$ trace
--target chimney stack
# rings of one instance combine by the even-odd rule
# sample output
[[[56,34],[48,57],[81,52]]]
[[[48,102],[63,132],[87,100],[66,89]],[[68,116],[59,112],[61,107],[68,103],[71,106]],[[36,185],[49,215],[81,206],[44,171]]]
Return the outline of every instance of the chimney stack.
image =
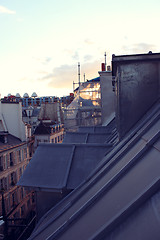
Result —
[[[160,54],[158,53],[154,54],[150,52],[148,54],[126,55],[118,56],[112,55],[112,75],[115,83],[116,101],[116,115],[117,127],[120,139],[122,139],[125,135],[140,119],[159,98],[160,96]]]

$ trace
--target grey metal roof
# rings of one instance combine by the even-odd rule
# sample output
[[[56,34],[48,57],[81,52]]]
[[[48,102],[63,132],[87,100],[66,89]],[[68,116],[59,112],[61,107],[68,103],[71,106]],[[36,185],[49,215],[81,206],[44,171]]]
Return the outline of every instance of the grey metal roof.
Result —
[[[114,117],[113,120],[106,126],[86,126],[82,127],[84,126],[79,127],[78,132],[89,133],[111,133],[116,130],[116,126],[115,119]]]
[[[7,143],[4,143],[0,141],[0,152],[3,151],[8,150],[10,148],[16,147],[18,145],[23,143],[20,139],[10,134],[7,134]]]
[[[66,134],[64,138],[63,143],[107,143],[110,138],[111,133],[90,133],[74,132],[66,132]]]
[[[36,189],[40,189],[54,191],[61,191],[63,188],[72,189],[76,187],[83,181],[84,181],[106,153],[111,150],[112,144],[55,144],[45,143],[47,144],[40,144],[21,178],[18,183],[18,185],[29,187]]]
[[[54,103],[43,103],[42,102],[41,107],[38,118],[40,120],[52,120],[58,123],[61,121],[63,121],[63,113],[61,108],[59,108],[59,104],[56,102],[52,102]]]
[[[55,207],[48,212],[40,221],[29,239],[78,239],[82,240],[95,239],[109,239],[115,240],[128,239],[133,240],[151,239],[158,240],[160,235],[160,145],[160,101],[156,106],[149,112],[143,118],[130,132],[100,163],[87,180],[78,187],[68,196]]]

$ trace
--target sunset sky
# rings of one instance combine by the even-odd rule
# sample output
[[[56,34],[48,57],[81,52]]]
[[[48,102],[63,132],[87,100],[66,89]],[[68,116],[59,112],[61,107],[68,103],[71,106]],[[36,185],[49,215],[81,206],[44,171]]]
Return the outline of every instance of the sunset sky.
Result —
[[[0,0],[0,78],[1,86],[0,91],[1,97],[8,95],[8,93],[14,94],[18,93],[22,96],[26,91],[30,96],[34,91],[40,96],[64,96],[73,91],[72,83],[78,79],[77,70],[78,61],[81,63],[81,79],[82,81],[84,72],[88,80],[97,77],[101,67],[101,62],[104,62],[104,52],[107,52],[107,64],[110,65],[112,54],[118,55],[125,54],[147,53],[149,51],[156,52],[160,52],[160,32],[159,28],[160,20],[160,0],[137,0],[133,1],[123,0],[115,0],[113,1],[103,0],[5,0]]]

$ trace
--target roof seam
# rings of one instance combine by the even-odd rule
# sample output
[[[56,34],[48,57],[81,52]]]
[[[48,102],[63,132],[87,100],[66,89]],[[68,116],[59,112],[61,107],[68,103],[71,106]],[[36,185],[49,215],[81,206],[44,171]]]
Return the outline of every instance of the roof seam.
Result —
[[[64,188],[67,187],[67,186],[69,175],[71,168],[72,164],[75,151],[76,147],[77,146],[73,145],[70,159],[69,161],[69,165],[66,172],[66,176],[64,180]]]
[[[132,165],[147,151],[150,146],[150,144],[145,144],[143,148],[127,163],[122,167],[120,171],[116,174],[97,192],[87,201],[85,205],[84,205],[79,209],[66,221],[58,228],[58,230],[53,233],[49,238],[52,237],[51,240],[54,237],[56,237],[63,232],[67,230],[65,229],[79,216],[90,206],[95,203],[98,198],[105,193],[103,192],[108,190],[107,189],[113,186],[118,180],[120,178],[125,174],[126,174]],[[149,141],[153,143],[156,140],[160,133],[160,131]]]
[[[113,230],[114,226],[121,222],[123,218],[125,219],[131,214],[134,212],[135,208],[139,207],[142,203],[143,203],[151,196],[155,193],[156,193],[160,186],[160,178],[158,178],[152,183],[148,186],[146,188],[142,193],[143,194],[140,194],[131,202],[124,208],[115,216],[107,223],[101,227],[101,229],[92,236],[89,240],[96,240],[100,239],[103,235],[104,234],[108,233]]]
[[[88,139],[89,133],[86,134],[85,143],[89,142],[88,141]]]

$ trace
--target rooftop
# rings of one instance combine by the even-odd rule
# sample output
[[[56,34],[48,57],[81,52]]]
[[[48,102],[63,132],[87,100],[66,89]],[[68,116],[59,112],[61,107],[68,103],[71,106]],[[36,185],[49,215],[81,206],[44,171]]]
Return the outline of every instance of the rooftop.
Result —
[[[64,189],[73,189],[78,186],[81,182],[85,180],[98,163],[103,156],[112,148],[112,144],[69,144],[65,143],[63,144],[40,144],[31,160],[18,184],[27,187],[31,187],[38,190],[59,191],[61,192]]]
[[[97,163],[85,177],[69,195],[52,208],[41,218],[29,239],[59,239],[64,240],[69,239],[86,240],[91,239],[104,240],[122,240],[126,239],[133,240],[151,239],[158,240],[160,233],[160,74],[160,54],[144,54],[124,56],[112,56],[113,83],[115,87],[116,105],[116,123],[118,134],[118,141],[114,126],[110,132],[111,138],[107,139],[107,144],[113,144],[107,153],[98,154]],[[73,156],[77,156],[78,162],[78,166],[85,171],[87,162],[90,163],[90,159],[95,158],[98,148],[95,144],[83,143],[79,144],[63,143],[58,146],[62,151],[65,146],[82,146],[83,150],[77,153],[73,152]],[[74,141],[76,135],[80,142],[86,141],[89,136],[96,137],[95,129],[89,127],[80,131],[74,135],[70,133],[66,137],[66,142]],[[72,180],[74,183],[81,172],[78,168]],[[59,171],[56,171],[54,178],[59,177]],[[51,159],[54,154],[50,154]],[[66,159],[69,155],[65,154]],[[108,145],[106,145],[105,150],[107,149]]]
[[[160,192],[160,166],[159,162],[160,156],[160,102],[158,101],[155,105],[121,142],[107,155],[100,162],[98,166],[86,180],[67,197],[63,200],[55,207],[50,210],[39,222],[30,239],[69,239],[71,235],[75,239],[126,239],[158,239],[160,231],[159,225],[158,214],[160,210],[159,200]]]
[[[5,143],[1,141],[0,142],[0,152],[6,150],[7,150],[18,145],[23,143],[20,139],[10,134],[6,134],[8,135],[4,134],[6,135],[7,139],[7,143]],[[0,133],[0,136],[4,135],[3,133]]]

